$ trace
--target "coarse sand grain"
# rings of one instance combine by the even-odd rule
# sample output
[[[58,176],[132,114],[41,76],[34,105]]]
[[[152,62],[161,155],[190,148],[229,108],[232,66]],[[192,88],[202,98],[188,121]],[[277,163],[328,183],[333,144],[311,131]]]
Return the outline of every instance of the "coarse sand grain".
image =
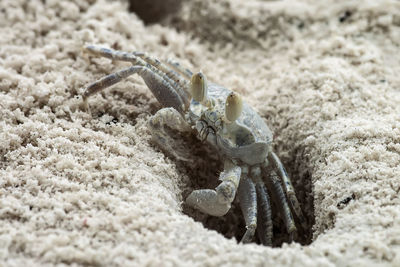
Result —
[[[400,266],[400,1],[332,1],[193,0],[189,1],[168,1],[180,7],[165,9],[168,14],[146,13],[146,7],[135,14],[135,6],[124,1],[1,0],[0,7],[0,260],[4,266],[84,265],[121,266],[323,266]],[[236,240],[244,231],[243,221],[236,207],[222,219],[206,216],[185,207],[184,200],[191,190],[215,186],[221,163],[192,136],[177,138],[175,146],[183,150],[194,163],[189,165],[171,158],[152,144],[146,122],[160,107],[140,77],[134,76],[90,98],[91,115],[81,108],[81,94],[87,84],[128,64],[83,54],[82,46],[89,43],[126,51],[145,51],[160,59],[173,58],[194,71],[202,70],[209,80],[240,92],[245,100],[259,112],[274,133],[273,147],[288,169],[309,224],[297,242],[280,244],[285,235],[278,232],[274,248],[255,244],[239,244]]]

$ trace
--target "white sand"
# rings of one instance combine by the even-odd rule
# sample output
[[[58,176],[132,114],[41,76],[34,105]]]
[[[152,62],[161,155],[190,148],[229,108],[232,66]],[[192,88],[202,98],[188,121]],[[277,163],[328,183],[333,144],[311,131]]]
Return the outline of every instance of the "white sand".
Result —
[[[184,4],[182,11],[163,25],[145,26],[135,14],[128,12],[126,3],[100,1],[87,5],[79,1],[29,1],[1,0],[0,8],[0,258],[4,265],[25,266],[49,264],[132,265],[181,265],[189,263],[197,265],[340,266],[400,266],[400,166],[400,1],[394,1],[324,1],[228,1],[194,1]],[[184,212],[183,200],[192,189],[210,185],[202,169],[206,168],[210,180],[217,180],[218,165],[212,163],[192,136],[176,144],[186,150],[196,162],[192,167],[168,157],[151,143],[146,123],[151,113],[155,113],[159,106],[139,77],[135,76],[90,99],[93,118],[78,108],[83,86],[125,65],[81,54],[81,46],[86,43],[93,43],[128,51],[146,51],[160,58],[173,57],[193,70],[202,69],[209,79],[241,92],[246,100],[258,110],[275,134],[274,148],[286,165],[294,181],[305,212],[315,223],[311,230],[313,242],[305,247],[295,243],[272,248],[251,244],[244,245],[206,228]],[[235,223],[236,213],[208,225],[221,224],[227,236],[243,231],[242,225]],[[206,223],[212,218],[187,211]],[[347,204],[337,204],[354,195]]]

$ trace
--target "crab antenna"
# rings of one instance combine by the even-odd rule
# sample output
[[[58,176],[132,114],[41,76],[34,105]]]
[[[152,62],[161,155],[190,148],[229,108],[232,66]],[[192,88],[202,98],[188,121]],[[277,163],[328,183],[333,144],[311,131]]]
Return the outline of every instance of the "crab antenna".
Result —
[[[240,115],[242,111],[243,105],[241,96],[238,93],[232,92],[227,96],[225,107],[225,116],[228,121],[228,122],[232,122],[236,120]]]
[[[197,73],[192,75],[191,80],[190,86],[191,90],[191,93],[194,100],[199,102],[203,104],[207,102],[207,97],[208,99],[207,92],[207,80],[205,75],[200,72]]]

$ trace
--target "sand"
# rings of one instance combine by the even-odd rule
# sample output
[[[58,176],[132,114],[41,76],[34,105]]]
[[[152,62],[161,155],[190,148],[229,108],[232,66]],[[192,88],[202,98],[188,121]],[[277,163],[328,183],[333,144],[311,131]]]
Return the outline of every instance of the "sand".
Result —
[[[130,12],[128,3],[115,1],[22,1],[1,0],[0,9],[0,260],[4,266],[82,265],[157,266],[233,266],[400,266],[400,178],[400,1],[272,1],[208,0],[182,1],[180,8],[168,8],[168,14],[151,15],[153,24],[145,24],[137,14]],[[147,121],[160,107],[141,79],[134,76],[89,99],[91,115],[81,109],[81,93],[89,83],[126,65],[82,53],[81,47],[89,43],[129,51],[146,51],[159,58],[174,58],[194,71],[202,70],[210,80],[238,91],[261,115],[274,133],[274,149],[287,167],[310,225],[303,235],[290,245],[277,240],[274,248],[251,244],[241,244],[236,241],[245,230],[237,207],[224,218],[215,219],[185,207],[184,200],[190,190],[216,186],[220,163],[191,135],[176,139],[176,145],[192,163],[180,162],[164,153],[151,142]]]

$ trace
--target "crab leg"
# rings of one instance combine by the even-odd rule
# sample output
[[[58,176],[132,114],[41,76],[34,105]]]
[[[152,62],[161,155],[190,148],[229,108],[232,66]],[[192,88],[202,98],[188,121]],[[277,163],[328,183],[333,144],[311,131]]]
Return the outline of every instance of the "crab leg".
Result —
[[[179,112],[183,112],[184,106],[181,96],[174,89],[170,84],[156,73],[155,73],[146,67],[140,66],[131,66],[131,67],[124,69],[112,74],[106,76],[88,86],[86,90],[83,95],[83,98],[85,102],[89,96],[94,94],[108,87],[117,83],[123,79],[131,75],[136,73],[140,75],[143,79],[154,95],[161,104],[166,107],[172,107],[179,111]]]
[[[286,193],[290,203],[304,230],[305,228],[306,230],[306,222],[304,216],[300,207],[300,205],[295,193],[294,188],[290,179],[284,167],[279,158],[275,153],[271,151],[270,155],[278,171],[283,183],[283,187]]]
[[[246,231],[240,242],[245,243],[251,242],[254,236],[257,225],[257,199],[256,190],[255,186],[253,182],[250,178],[243,174],[241,178],[239,187],[238,192],[239,201],[242,212],[245,219],[246,227]]]
[[[190,79],[192,77],[193,73],[189,70],[183,67],[177,62],[174,61],[170,59],[167,59],[165,62],[170,66],[177,72],[184,76],[188,79]]]
[[[272,217],[271,206],[269,196],[266,187],[262,181],[257,181],[256,186],[257,197],[258,209],[258,218],[257,233],[260,240],[263,245],[270,246],[272,245],[273,229]]]
[[[131,62],[132,64],[137,65],[144,66],[148,68],[153,72],[157,73],[161,77],[169,82],[173,88],[175,88],[184,101],[186,108],[189,104],[190,98],[188,91],[188,87],[187,83],[184,83],[185,79],[181,76],[166,66],[161,62],[156,59],[151,58],[140,52],[130,53],[119,51],[114,50],[93,45],[88,45],[83,48],[87,51],[92,54],[101,56],[115,60]]]
[[[184,76],[186,76],[187,80],[185,79],[174,70],[178,67],[175,65],[173,65],[173,69],[172,69],[168,66],[162,62],[155,58],[150,56],[146,53],[142,52],[132,52],[133,55],[141,58],[148,63],[165,73],[168,77],[187,90],[189,85],[188,84],[188,79],[190,79],[190,77],[188,77],[184,72]]]
[[[143,67],[137,66],[133,67],[130,67],[111,74],[104,77],[94,82],[87,87],[83,95],[84,100],[85,100],[90,96],[99,92],[119,82],[123,79],[135,73],[137,73],[143,69]]]
[[[289,206],[278,175],[277,175],[275,171],[271,171],[270,175],[268,175],[267,183],[270,189],[272,196],[283,216],[284,221],[286,226],[287,231],[291,236],[292,241],[293,239],[293,235],[296,231],[296,227],[294,221],[294,219]]]
[[[224,166],[224,171],[221,173],[219,178],[222,182],[215,190],[207,189],[195,190],[187,197],[186,202],[188,205],[198,209],[203,212],[213,216],[222,216],[226,214],[230,208],[233,200],[234,200],[239,183],[241,172],[241,168],[233,164],[230,160],[226,160]]]
[[[257,196],[257,234],[260,240],[264,245],[271,246],[272,244],[273,230],[272,213],[270,201],[268,193],[264,183],[262,179],[262,175],[260,167],[252,167],[251,170],[251,175],[255,183],[255,187]]]

